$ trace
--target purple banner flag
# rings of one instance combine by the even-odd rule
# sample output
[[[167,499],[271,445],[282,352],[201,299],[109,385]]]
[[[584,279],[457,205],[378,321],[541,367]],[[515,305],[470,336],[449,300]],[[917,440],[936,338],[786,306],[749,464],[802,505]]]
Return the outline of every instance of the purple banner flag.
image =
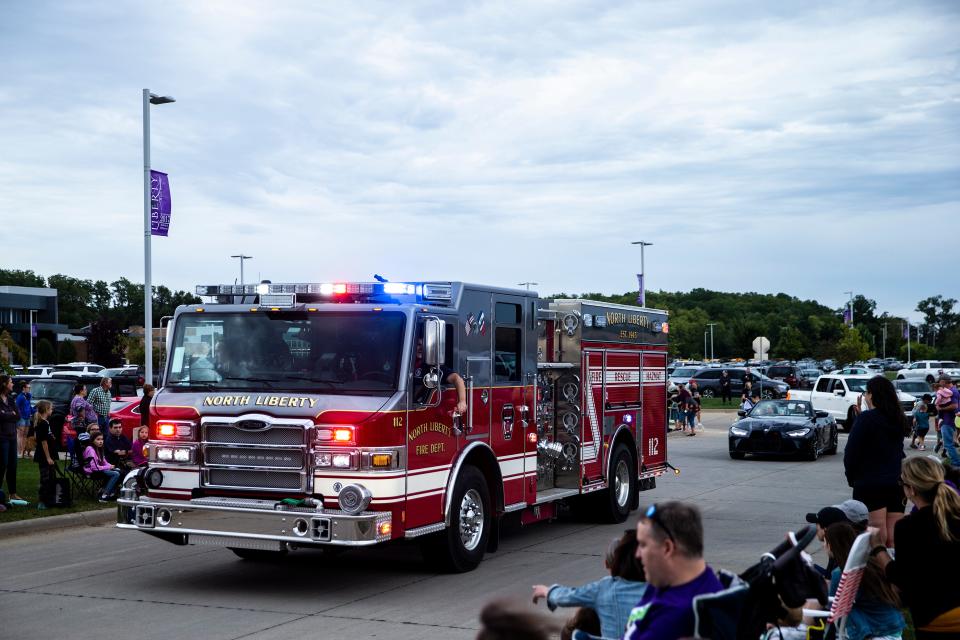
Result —
[[[645,305],[645,295],[643,278],[643,274],[637,274],[638,282],[638,295],[637,300],[639,306],[644,307]]]
[[[909,323],[905,323],[903,326],[903,330],[902,334],[904,339],[909,340],[910,338],[910,327]]]
[[[851,322],[851,312],[849,307],[848,307],[844,309],[843,314],[843,323],[849,325]]]
[[[37,326],[34,322],[32,325],[31,323],[31,333],[32,337],[36,338],[38,334]]]
[[[162,236],[168,236],[171,214],[171,201],[168,177],[166,173],[151,170],[151,235]]]

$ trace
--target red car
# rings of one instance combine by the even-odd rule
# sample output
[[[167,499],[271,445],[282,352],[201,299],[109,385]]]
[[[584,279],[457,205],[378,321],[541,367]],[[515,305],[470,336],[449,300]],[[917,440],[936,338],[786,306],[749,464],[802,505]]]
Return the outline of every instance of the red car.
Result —
[[[119,418],[122,424],[122,434],[128,438],[132,442],[138,438],[136,432],[141,424],[140,407],[141,397],[137,396],[128,396],[126,397],[114,398],[111,403],[110,419]]]

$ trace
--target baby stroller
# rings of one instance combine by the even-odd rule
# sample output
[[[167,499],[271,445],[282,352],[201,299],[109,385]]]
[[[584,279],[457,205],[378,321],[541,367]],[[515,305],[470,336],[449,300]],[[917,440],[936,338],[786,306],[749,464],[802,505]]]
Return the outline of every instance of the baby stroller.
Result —
[[[716,593],[703,595],[694,599],[696,622],[696,636],[713,640],[755,640],[763,636],[768,624],[774,624],[788,616],[788,609],[800,609],[808,599],[815,599],[826,607],[828,602],[825,581],[808,560],[803,557],[802,551],[815,538],[816,526],[808,525],[762,556],[759,562],[737,576],[722,570],[718,576],[725,589]]]

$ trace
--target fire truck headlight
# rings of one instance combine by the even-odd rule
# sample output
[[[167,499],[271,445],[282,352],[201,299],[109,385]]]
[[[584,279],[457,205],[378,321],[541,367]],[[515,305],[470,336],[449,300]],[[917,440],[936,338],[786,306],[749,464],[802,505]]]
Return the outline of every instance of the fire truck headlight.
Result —
[[[338,468],[348,469],[353,467],[352,460],[353,455],[346,453],[341,454],[334,454],[332,457],[332,463],[333,467]]]
[[[181,462],[190,462],[192,457],[190,448],[176,448],[173,452],[173,457],[174,461]]]
[[[332,453],[326,452],[323,452],[315,454],[315,465],[318,467],[328,467],[332,466]]]
[[[173,460],[174,456],[174,452],[173,448],[167,447],[157,447],[156,452],[157,460],[168,462]]]
[[[371,492],[362,485],[356,484],[351,484],[344,487],[340,492],[338,496],[338,502],[341,510],[351,515],[360,513],[366,509],[372,498]]]

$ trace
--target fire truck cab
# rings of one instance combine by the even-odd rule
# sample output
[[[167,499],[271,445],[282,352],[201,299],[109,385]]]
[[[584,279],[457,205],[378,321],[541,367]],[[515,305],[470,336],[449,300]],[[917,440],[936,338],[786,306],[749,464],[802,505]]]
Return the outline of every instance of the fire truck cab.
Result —
[[[500,519],[514,512],[524,524],[555,518],[560,501],[574,501],[608,522],[622,522],[638,503],[638,491],[655,487],[656,478],[666,472],[666,369],[668,322],[664,311],[574,299],[545,300],[533,292],[454,282],[219,285],[197,287],[212,303],[179,307],[168,329],[163,385],[150,405],[149,465],[126,476],[118,503],[118,527],[150,534],[174,543],[225,546],[242,557],[274,556],[297,548],[372,545],[400,538],[419,538],[425,555],[452,571],[471,571],[497,543]]]

